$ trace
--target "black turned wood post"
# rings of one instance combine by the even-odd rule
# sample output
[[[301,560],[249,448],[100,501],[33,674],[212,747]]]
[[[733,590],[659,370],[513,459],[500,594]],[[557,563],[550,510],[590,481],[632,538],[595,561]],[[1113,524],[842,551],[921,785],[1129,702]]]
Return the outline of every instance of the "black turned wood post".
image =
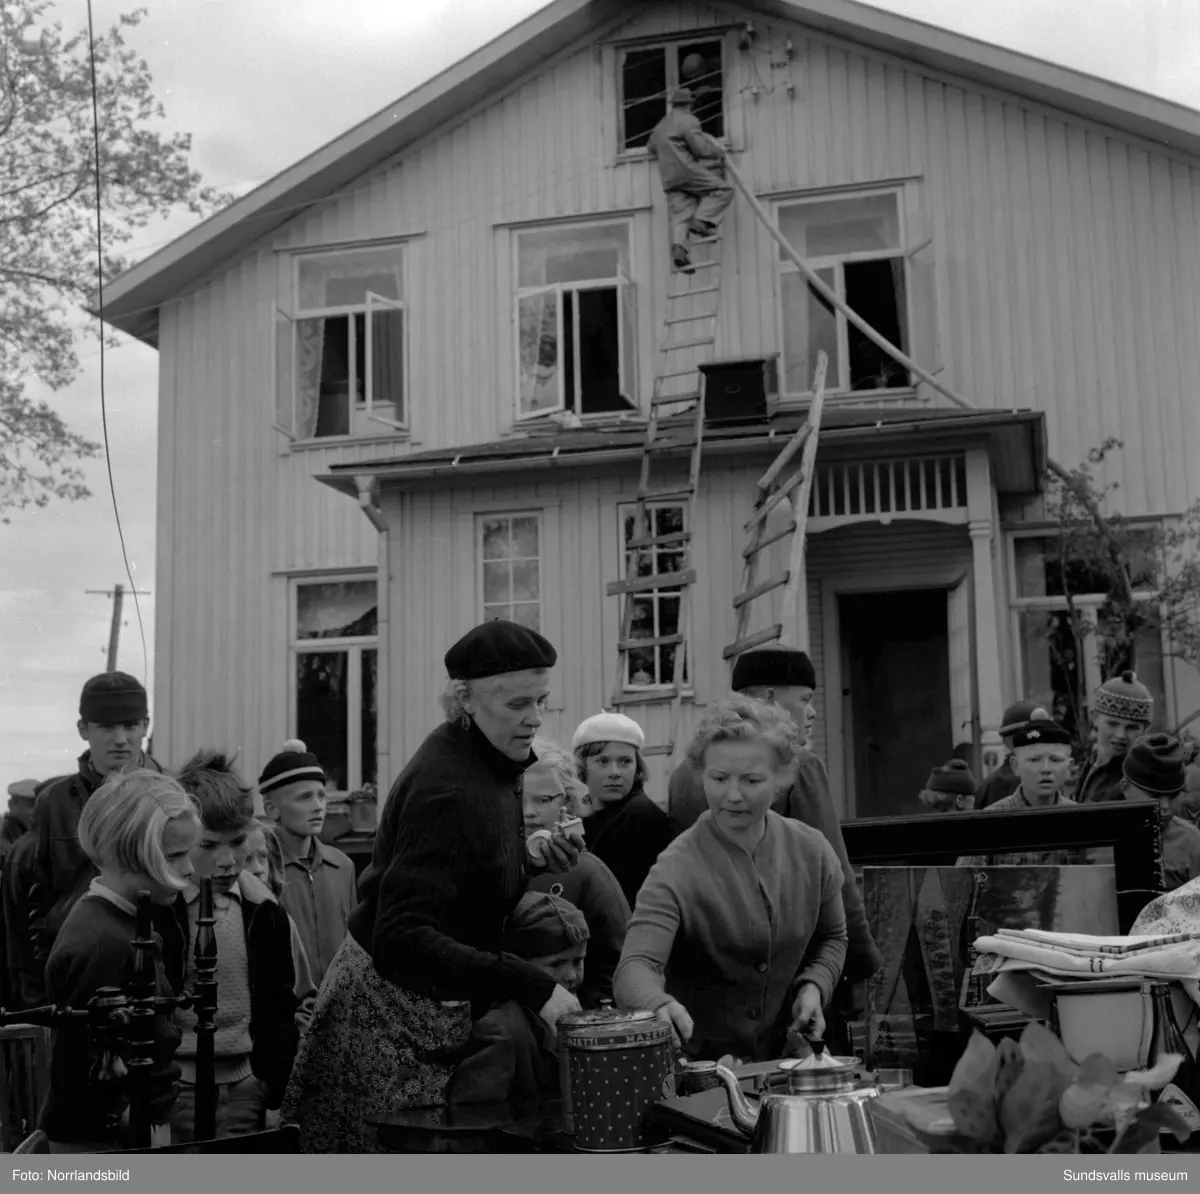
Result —
[[[196,974],[193,996],[193,1006],[197,1019],[195,1028],[197,1041],[194,1140],[212,1140],[216,1135],[215,1038],[215,1016],[217,1004],[217,984],[216,977],[217,951],[212,877],[206,876],[200,882],[199,910],[195,948],[195,964]]]
[[[126,978],[126,991],[129,1007],[127,1022],[127,1061],[132,1148],[153,1147],[153,1119],[151,1109],[151,1082],[155,1061],[156,979],[151,914],[152,906],[150,892],[139,892],[137,906],[137,932],[132,947]]]
[[[88,1018],[92,1044],[96,1056],[89,1073],[89,1081],[105,1106],[105,1131],[110,1140],[119,1146],[121,1138],[121,1124],[127,1105],[125,1086],[126,1068],[120,1055],[127,1011],[127,999],[119,987],[106,986],[100,988],[88,1005]]]

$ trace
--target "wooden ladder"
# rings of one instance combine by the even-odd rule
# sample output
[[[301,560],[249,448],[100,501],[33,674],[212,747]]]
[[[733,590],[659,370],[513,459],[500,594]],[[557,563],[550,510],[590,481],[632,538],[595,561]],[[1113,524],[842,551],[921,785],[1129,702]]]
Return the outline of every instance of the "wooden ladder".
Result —
[[[607,596],[624,596],[617,650],[618,660],[611,705],[617,707],[671,702],[670,740],[642,748],[645,756],[673,756],[680,732],[688,634],[696,573],[692,566],[692,549],[702,457],[705,416],[705,384],[697,358],[703,350],[710,360],[719,310],[722,264],[722,241],[719,235],[690,240],[689,250],[705,249],[705,256],[693,255],[693,273],[674,272],[671,277],[646,435],[643,446],[633,538],[625,546],[625,580],[607,585]],[[664,414],[693,403],[693,426],[687,483],[653,489],[654,460],[683,449],[687,441],[659,433]],[[647,638],[632,637],[640,594],[663,589],[680,591],[676,632]],[[628,664],[632,652],[673,650],[671,683],[644,690],[628,689]],[[686,513],[681,531],[657,534],[652,513],[655,502],[682,499]],[[664,554],[668,556],[669,572],[658,571]],[[641,571],[648,552],[650,570]]]
[[[813,398],[806,420],[793,435],[757,483],[753,514],[745,526],[749,539],[743,553],[742,583],[733,603],[736,622],[734,641],[723,649],[723,655],[733,669],[740,654],[776,640],[785,645],[793,635],[800,601],[808,597],[800,591],[805,572],[804,561],[806,527],[824,398],[828,356],[819,351],[813,386]],[[751,633],[751,613],[754,603],[779,588],[784,588],[780,622]],[[783,540],[790,540],[788,569],[759,581],[758,560],[763,550]],[[787,525],[768,534],[765,527],[772,512],[790,497],[792,509]],[[781,484],[778,479],[797,452],[802,452],[800,468]]]

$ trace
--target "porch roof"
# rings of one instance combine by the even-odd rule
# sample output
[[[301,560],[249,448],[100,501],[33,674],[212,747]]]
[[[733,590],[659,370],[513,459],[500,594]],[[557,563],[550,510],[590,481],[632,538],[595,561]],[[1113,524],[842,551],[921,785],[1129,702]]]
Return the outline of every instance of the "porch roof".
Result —
[[[1021,496],[1041,492],[1046,466],[1045,418],[1041,411],[902,410],[861,407],[833,407],[823,415],[818,458],[891,456],[985,443],[989,451],[994,485],[999,494]],[[497,441],[338,464],[316,479],[354,497],[360,492],[355,477],[373,477],[381,488],[431,488],[454,484],[458,478],[585,468],[639,460],[645,434],[644,424],[615,429],[573,430],[515,436]],[[761,455],[777,452],[804,420],[804,414],[788,412],[754,423],[707,427],[704,444],[705,458]],[[665,423],[661,441],[668,455],[684,455],[695,441],[690,417]]]

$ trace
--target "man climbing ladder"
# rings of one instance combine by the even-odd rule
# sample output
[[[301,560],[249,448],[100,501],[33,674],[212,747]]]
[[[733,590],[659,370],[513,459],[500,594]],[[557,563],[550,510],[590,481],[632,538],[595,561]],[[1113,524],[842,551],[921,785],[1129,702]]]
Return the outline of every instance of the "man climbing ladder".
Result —
[[[715,236],[720,220],[733,199],[733,189],[723,177],[724,150],[703,131],[700,122],[692,111],[693,93],[684,87],[670,92],[668,114],[655,126],[648,143],[648,151],[658,160],[661,182],[667,197],[671,223],[672,260],[676,269],[689,274],[693,268],[687,242],[690,236],[709,238]]]

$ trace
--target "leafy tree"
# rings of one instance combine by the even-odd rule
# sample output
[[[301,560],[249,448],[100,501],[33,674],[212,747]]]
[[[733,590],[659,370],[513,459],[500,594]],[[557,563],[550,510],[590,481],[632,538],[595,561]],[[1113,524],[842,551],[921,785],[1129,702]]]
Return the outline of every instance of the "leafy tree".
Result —
[[[1166,525],[1138,523],[1110,510],[1117,484],[1101,485],[1092,470],[1124,445],[1118,439],[1109,439],[1089,452],[1087,461],[1072,470],[1051,464],[1048,481],[1047,509],[1057,525],[1054,570],[1067,605],[1070,633],[1064,636],[1048,635],[1052,661],[1067,674],[1079,674],[1079,648],[1095,651],[1104,678],[1138,666],[1138,640],[1148,628],[1161,630],[1165,654],[1200,670],[1200,501],[1193,505],[1180,520]],[[1094,628],[1075,602],[1083,593],[1105,593]],[[1075,724],[1083,726],[1082,694],[1075,692],[1070,697]],[[1181,724],[1180,729],[1200,717],[1199,709]]]
[[[55,391],[74,381],[81,369],[75,339],[82,322],[92,336],[102,335],[95,319],[80,319],[83,311],[93,311],[98,279],[95,130],[93,124],[92,71],[87,30],[72,35],[44,19],[52,0],[0,0],[0,522],[14,510],[45,505],[53,498],[75,500],[89,496],[80,462],[99,453],[99,445],[72,431],[48,403],[29,397],[26,384],[34,377]],[[124,34],[142,20],[145,9],[122,15],[110,30],[96,35],[94,54],[99,119],[100,229],[103,279],[110,280],[129,267],[120,250],[140,228],[181,209],[205,216],[225,198],[205,186],[189,164],[190,136],[165,134],[154,126],[164,117],[145,61],[125,44]]]

